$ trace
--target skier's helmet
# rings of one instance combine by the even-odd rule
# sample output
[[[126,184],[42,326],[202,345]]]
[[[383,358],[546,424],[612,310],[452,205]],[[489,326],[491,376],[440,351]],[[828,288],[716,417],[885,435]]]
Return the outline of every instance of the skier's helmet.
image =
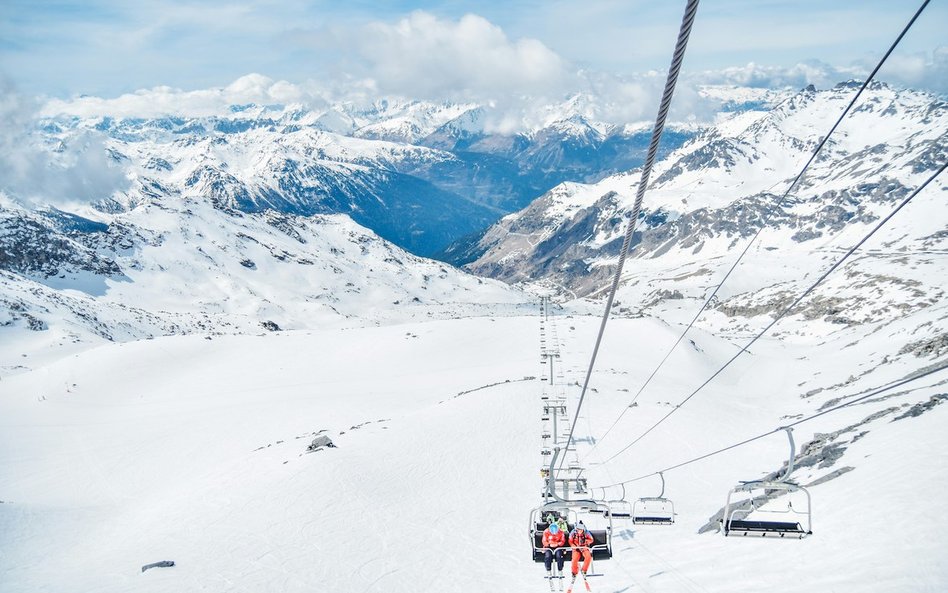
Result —
[[[559,526],[554,522],[550,524],[549,529],[550,533],[555,534],[559,533]]]

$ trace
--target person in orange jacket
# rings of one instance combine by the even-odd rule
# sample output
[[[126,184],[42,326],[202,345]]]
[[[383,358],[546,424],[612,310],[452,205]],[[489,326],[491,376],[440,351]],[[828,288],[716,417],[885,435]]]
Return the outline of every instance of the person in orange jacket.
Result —
[[[544,531],[542,537],[542,546],[544,550],[544,561],[547,574],[547,578],[552,578],[552,564],[554,557],[557,564],[558,573],[562,574],[565,559],[563,555],[563,548],[566,544],[566,534],[554,520]]]
[[[583,558],[582,574],[586,575],[592,560],[592,554],[590,548],[594,541],[593,536],[586,530],[585,526],[582,522],[578,522],[573,530],[569,535],[568,541],[572,551],[572,562],[571,566],[573,578],[578,574],[578,563],[581,555]]]

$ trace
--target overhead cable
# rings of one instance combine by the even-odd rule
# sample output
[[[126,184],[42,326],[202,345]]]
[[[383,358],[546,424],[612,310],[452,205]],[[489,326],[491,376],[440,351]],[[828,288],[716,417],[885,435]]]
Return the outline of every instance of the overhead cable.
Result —
[[[757,240],[766,226],[771,216],[780,209],[797,186],[810,166],[814,162],[829,139],[863,93],[930,1],[925,0],[860,87],[829,131],[822,138],[805,164],[773,208],[762,215],[759,228],[686,327],[656,367],[640,387],[627,406],[625,406],[613,423],[585,455],[589,455],[611,432],[632,406],[660,370],[716,296],[721,288]]]
[[[567,448],[572,444],[574,432],[594,368],[602,340],[620,280],[624,264],[630,248],[632,238],[641,209],[650,174],[655,162],[658,147],[674,92],[698,6],[700,0],[688,0],[680,28],[676,45],[666,81],[660,105],[637,190],[633,209],[628,221],[612,285],[607,300],[603,316],[568,437]],[[562,468],[562,460],[557,469]]]
[[[629,484],[653,476],[669,472],[750,443],[799,425],[825,415],[856,404],[907,384],[948,369],[948,361],[928,369],[872,391],[857,398],[772,430],[691,459],[659,470],[630,479],[600,487],[605,489]]]
[[[783,318],[787,315],[831,274],[837,269],[856,251],[924,189],[948,167],[948,161],[940,167],[873,228],[791,303],[786,307],[766,326],[750,340],[733,356],[716,371],[669,412],[639,436],[616,453],[601,463],[605,464],[614,459],[640,441],[666,420],[726,369]]]

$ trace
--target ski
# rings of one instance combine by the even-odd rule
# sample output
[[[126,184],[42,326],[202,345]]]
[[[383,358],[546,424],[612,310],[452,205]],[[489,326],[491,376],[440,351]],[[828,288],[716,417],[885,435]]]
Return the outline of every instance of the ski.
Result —
[[[558,591],[563,591],[563,583],[564,577],[561,572],[548,572],[545,577],[549,582],[550,590],[551,592]],[[554,580],[558,586],[554,589]]]
[[[582,579],[585,586],[587,593],[591,593],[591,588],[587,579],[586,580],[586,576],[585,572],[582,572]]]
[[[569,585],[566,591],[566,593],[572,593],[574,584],[575,584],[577,574],[573,574]]]

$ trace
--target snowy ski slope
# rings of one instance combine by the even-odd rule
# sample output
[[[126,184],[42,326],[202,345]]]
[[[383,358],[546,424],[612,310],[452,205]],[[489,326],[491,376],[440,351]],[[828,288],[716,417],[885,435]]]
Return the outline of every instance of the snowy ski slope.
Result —
[[[525,316],[461,319],[320,331],[277,332],[263,336],[179,336],[100,346],[0,381],[0,590],[7,592],[233,591],[440,592],[548,590],[541,566],[531,562],[527,529],[528,511],[539,504],[540,410],[539,317]],[[944,405],[895,422],[894,417],[940,392],[935,375],[889,397],[881,397],[797,427],[797,442],[861,423],[843,437],[844,455],[828,467],[809,466],[793,474],[803,485],[849,466],[840,476],[814,487],[814,535],[801,541],[738,539],[698,531],[722,506],[730,486],[778,470],[787,457],[787,443],[778,435],[669,473],[667,493],[679,514],[672,527],[635,526],[617,519],[614,535],[615,559],[596,565],[605,576],[590,579],[594,592],[655,591],[943,591],[948,585],[948,569],[941,561],[948,530],[939,496],[948,480]],[[889,333],[914,326],[914,318],[864,336],[858,326],[821,339],[765,340],[650,436],[606,466],[595,465],[641,432],[734,352],[733,343],[696,331],[693,346],[679,350],[611,436],[587,456],[591,438],[604,432],[675,338],[678,328],[652,318],[613,319],[576,433],[592,487],[645,474],[778,427],[795,415],[813,413],[833,397],[857,393],[901,377],[916,363],[901,356],[889,364],[860,369],[862,358],[891,344]],[[598,323],[597,311],[561,310],[552,318],[572,413]],[[315,433],[325,430],[339,448],[304,453]],[[655,496],[659,482],[650,478],[630,487],[630,496]],[[177,566],[140,572],[141,565],[171,559]],[[897,411],[861,425],[876,412],[891,408]],[[803,399],[805,392],[843,384]]]

